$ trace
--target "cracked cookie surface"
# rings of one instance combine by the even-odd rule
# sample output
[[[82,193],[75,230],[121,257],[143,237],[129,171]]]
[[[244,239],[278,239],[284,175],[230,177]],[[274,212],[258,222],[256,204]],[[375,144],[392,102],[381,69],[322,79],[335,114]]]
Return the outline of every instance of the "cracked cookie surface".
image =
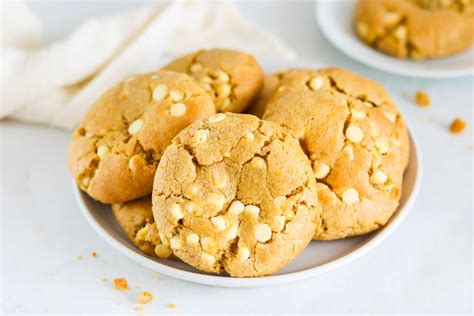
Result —
[[[322,208],[321,226],[317,228],[314,238],[331,240],[368,233],[386,224],[398,206],[403,176],[409,157],[408,138],[404,123],[395,105],[383,88],[374,82],[344,70],[335,68],[329,68],[315,71],[294,71],[286,73],[267,105],[263,119],[277,123],[289,129],[300,142],[306,154],[311,160],[318,188],[319,202]]]
[[[424,59],[452,55],[469,48],[474,40],[474,0],[359,0],[356,7],[354,16],[356,33],[366,43],[385,53],[401,58]]]
[[[153,217],[151,196],[147,196],[128,202],[120,204],[112,204],[112,211],[117,221],[128,237],[139,250],[151,256],[166,258],[170,257],[171,253],[170,247],[162,243]]]
[[[263,72],[254,57],[248,54],[234,50],[224,49],[212,49],[210,50],[201,50],[182,57],[165,66],[163,69],[176,71],[188,74],[200,83],[204,88],[214,99],[217,112],[234,112],[239,113],[244,111],[258,95],[262,87],[263,81]]]
[[[297,140],[276,124],[259,120],[255,116],[243,114],[221,113],[194,123],[177,135],[165,152],[156,173],[152,197],[154,217],[164,242],[169,244],[175,255],[185,262],[203,271],[228,274],[235,277],[250,277],[268,275],[284,266],[306,247],[313,235],[319,220],[319,210],[317,204],[316,184],[309,161],[302,150]]]
[[[80,188],[95,199],[105,203],[122,203],[151,193],[154,175],[161,156],[166,147],[177,133],[196,120],[213,115],[215,111],[212,99],[196,82],[187,75],[168,71],[162,71],[129,78],[108,91],[92,106],[74,133],[68,154],[68,166]]]

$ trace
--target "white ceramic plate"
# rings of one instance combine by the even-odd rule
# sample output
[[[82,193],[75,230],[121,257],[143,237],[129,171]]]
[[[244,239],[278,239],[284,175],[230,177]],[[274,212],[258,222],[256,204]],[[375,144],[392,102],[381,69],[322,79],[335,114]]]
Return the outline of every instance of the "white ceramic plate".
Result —
[[[417,61],[398,59],[389,55],[380,52],[364,44],[357,36],[354,30],[353,23],[353,11],[356,0],[337,0],[335,1],[315,1],[315,15],[321,30],[329,41],[344,53],[356,60],[365,64],[379,69],[398,74],[416,77],[435,78],[449,78],[466,76],[474,74],[474,46],[466,51],[454,56],[424,61]]]

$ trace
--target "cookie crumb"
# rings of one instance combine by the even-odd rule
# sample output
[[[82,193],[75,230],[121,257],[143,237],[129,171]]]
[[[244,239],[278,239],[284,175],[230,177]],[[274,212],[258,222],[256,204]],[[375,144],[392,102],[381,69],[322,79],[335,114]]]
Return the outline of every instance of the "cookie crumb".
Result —
[[[143,291],[145,292],[140,293],[138,297],[137,296],[137,301],[142,304],[146,304],[152,301],[153,299],[153,294],[147,291]]]
[[[426,92],[422,91],[417,91],[415,95],[415,102],[420,106],[425,107],[429,107],[431,103],[430,98],[430,97]]]
[[[122,291],[124,290],[128,290],[128,283],[126,279],[124,278],[118,278],[114,279],[114,285],[115,289]]]
[[[177,306],[175,303],[172,303],[168,304],[168,306],[169,308],[174,310],[175,308],[176,310]]]
[[[107,282],[108,281],[107,278],[102,278],[102,282]]]
[[[456,134],[462,133],[464,129],[465,129],[467,125],[466,122],[459,118],[457,118],[451,123],[450,128],[451,133]]]
[[[144,307],[140,305],[139,306],[135,306],[134,309],[137,311],[144,311]]]
[[[83,256],[77,256],[78,261],[79,260],[82,260],[83,258]]]
[[[94,259],[95,258],[97,257],[97,253],[96,252],[92,252],[91,255]]]
[[[160,280],[160,275],[156,274],[154,277],[155,280]]]

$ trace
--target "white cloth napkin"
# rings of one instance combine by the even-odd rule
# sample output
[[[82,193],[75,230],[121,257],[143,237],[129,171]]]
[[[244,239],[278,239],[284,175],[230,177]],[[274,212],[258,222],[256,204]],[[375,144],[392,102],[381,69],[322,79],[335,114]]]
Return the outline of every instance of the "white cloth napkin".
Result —
[[[63,41],[46,46],[41,45],[41,23],[22,2],[10,3],[2,9],[2,70],[0,119],[8,117],[27,122],[41,123],[68,129],[74,128],[92,103],[110,87],[134,74],[155,71],[171,58],[202,48],[222,47],[239,49],[261,57],[291,59],[295,56],[294,52],[287,48],[275,37],[259,29],[245,20],[233,3],[201,3],[193,1],[178,1],[170,3],[140,8],[108,17],[93,18],[85,22]]]

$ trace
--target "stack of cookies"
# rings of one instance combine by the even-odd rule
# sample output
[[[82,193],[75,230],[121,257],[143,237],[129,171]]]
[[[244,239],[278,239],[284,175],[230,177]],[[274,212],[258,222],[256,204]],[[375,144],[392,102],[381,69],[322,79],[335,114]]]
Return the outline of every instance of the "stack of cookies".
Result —
[[[134,244],[147,255],[172,260],[179,259],[204,272],[225,273],[234,277],[252,277],[268,275],[285,266],[306,247],[311,240],[332,240],[369,233],[385,225],[398,206],[404,173],[408,160],[408,138],[404,123],[396,106],[382,87],[374,82],[342,69],[290,70],[265,77],[255,58],[242,52],[222,49],[195,52],[178,59],[156,72],[132,77],[106,92],[91,108],[73,135],[68,157],[69,167],[79,187],[100,202],[110,204],[117,221]]]

